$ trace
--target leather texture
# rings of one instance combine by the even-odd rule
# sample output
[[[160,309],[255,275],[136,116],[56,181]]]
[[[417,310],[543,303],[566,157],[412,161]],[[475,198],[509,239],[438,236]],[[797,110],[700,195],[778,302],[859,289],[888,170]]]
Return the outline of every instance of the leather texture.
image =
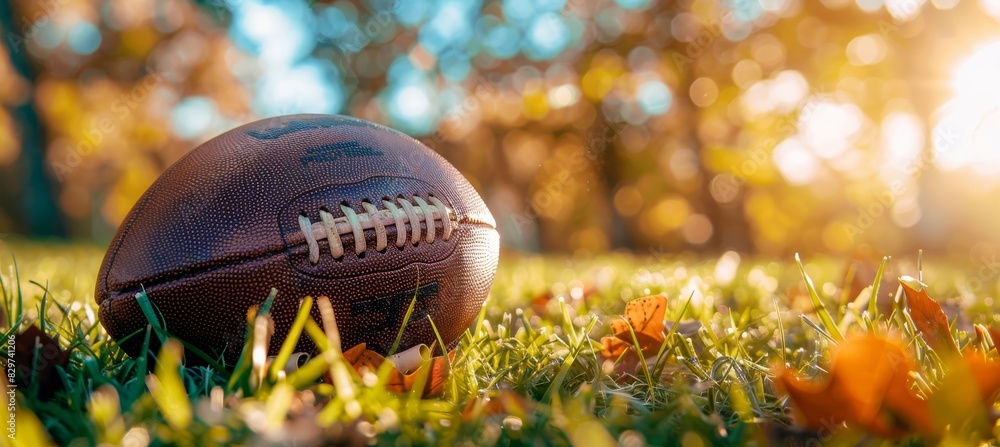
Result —
[[[345,349],[362,342],[384,355],[392,345],[413,296],[418,299],[399,349],[436,341],[427,316],[432,318],[446,344],[453,346],[475,319],[490,289],[498,262],[499,242],[495,221],[477,192],[453,166],[421,143],[392,129],[349,117],[321,115],[293,115],[262,120],[232,130],[201,145],[164,172],[129,212],[111,243],[100,270],[95,294],[101,323],[115,340],[139,333],[120,344],[129,355],[138,355],[147,322],[134,296],[143,288],[172,334],[233,365],[244,344],[247,309],[263,303],[272,287],[279,289],[272,311],[276,329],[269,348],[275,353],[292,323],[302,296],[330,296]],[[352,234],[342,235],[343,257],[335,260],[325,239],[319,240],[320,262],[312,264],[299,222],[300,215],[319,223],[321,208],[340,218],[344,204],[358,213],[365,213],[364,201],[383,209],[382,200],[422,198],[428,200],[431,195],[453,210],[451,238],[443,240],[443,221],[433,220],[434,242],[421,241],[377,250],[374,229],[364,230],[367,250],[356,255]],[[315,346],[303,335],[297,350],[314,353]],[[388,225],[388,240],[395,241],[397,228]],[[428,231],[427,221],[420,222],[422,234]],[[315,305],[312,317],[321,321]]]

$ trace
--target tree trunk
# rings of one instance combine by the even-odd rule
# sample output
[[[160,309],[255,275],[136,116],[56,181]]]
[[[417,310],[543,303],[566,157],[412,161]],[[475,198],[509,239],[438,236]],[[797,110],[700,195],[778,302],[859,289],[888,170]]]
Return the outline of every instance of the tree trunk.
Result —
[[[14,8],[10,1],[0,1],[0,28],[3,32],[3,42],[14,71],[27,81],[28,98],[24,102],[8,109],[19,135],[21,148],[17,161],[10,166],[0,169],[0,175],[13,187],[7,191],[20,191],[20,196],[0,198],[15,225],[15,230],[23,234],[45,237],[64,237],[66,233],[63,216],[57,205],[57,193],[45,165],[45,153],[47,145],[45,131],[34,106],[35,77],[29,59],[24,39],[25,31],[17,28]]]

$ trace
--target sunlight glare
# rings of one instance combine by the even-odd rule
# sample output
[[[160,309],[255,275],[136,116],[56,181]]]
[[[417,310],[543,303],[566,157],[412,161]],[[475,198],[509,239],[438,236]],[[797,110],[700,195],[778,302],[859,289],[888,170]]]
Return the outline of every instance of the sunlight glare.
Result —
[[[881,129],[881,145],[883,153],[883,164],[884,168],[881,173],[883,178],[888,184],[912,174],[914,170],[918,168],[919,156],[921,151],[925,144],[924,127],[920,118],[913,114],[904,112],[892,112],[883,119]]]
[[[903,22],[912,20],[918,16],[926,3],[927,3],[927,0],[886,0],[885,5],[887,10],[894,19]]]
[[[802,142],[799,138],[793,136],[778,144],[773,151],[773,159],[779,170],[789,183],[796,185],[805,185],[810,183],[815,179],[820,167],[820,161]]]
[[[740,105],[745,116],[752,118],[771,113],[788,113],[798,108],[809,93],[809,84],[800,72],[793,70],[784,70],[775,75],[773,79],[755,81],[741,96]],[[755,66],[758,71],[759,66]]]
[[[1000,0],[980,0],[979,3],[984,12],[985,12],[994,18],[1000,21]]]
[[[981,48],[959,65],[956,71],[953,85],[956,96],[939,109],[940,117],[934,128],[933,142],[937,164],[944,170],[954,170],[968,168],[984,176],[1000,173],[1000,119],[1000,69],[1000,41]]]
[[[844,154],[851,146],[859,133],[864,122],[864,115],[858,106],[852,103],[840,103],[820,98],[813,98],[808,101],[800,115],[798,126],[802,141],[820,157],[831,159]]]

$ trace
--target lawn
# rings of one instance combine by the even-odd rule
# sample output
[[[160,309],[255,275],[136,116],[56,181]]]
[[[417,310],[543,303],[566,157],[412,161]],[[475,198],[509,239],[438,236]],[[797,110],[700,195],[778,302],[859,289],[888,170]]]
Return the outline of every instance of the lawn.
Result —
[[[100,247],[9,240],[0,243],[5,318],[0,319],[6,335],[17,334],[16,362],[30,365],[30,380],[19,369],[16,396],[16,445],[70,444],[179,445],[243,444],[308,445],[336,443],[359,445],[728,445],[792,443],[801,444],[968,444],[997,436],[990,380],[1000,381],[987,357],[997,357],[989,329],[995,326],[995,278],[974,269],[949,268],[944,260],[925,259],[919,272],[916,254],[890,264],[893,270],[877,281],[879,262],[860,263],[853,269],[844,257],[807,256],[801,269],[795,259],[741,259],[733,253],[710,258],[652,253],[646,256],[614,253],[589,259],[504,253],[494,286],[477,324],[466,335],[450,360],[450,374],[432,391],[436,370],[429,361],[400,386],[388,361],[362,375],[354,371],[359,361],[330,345],[326,354],[289,373],[248,361],[235,367],[236,373],[180,365],[184,346],[156,328],[138,336],[167,339],[154,362],[150,355],[131,360],[108,337],[97,321],[92,289],[103,251]],[[898,294],[901,275],[920,278],[928,286],[903,299],[869,300],[871,283],[879,284],[878,297]],[[645,314],[625,303],[661,293],[665,307]],[[306,325],[301,337],[331,336],[324,324]],[[983,405],[968,404],[979,396],[973,378],[981,385]],[[24,331],[33,325],[53,339]],[[879,370],[883,358],[899,360]]]

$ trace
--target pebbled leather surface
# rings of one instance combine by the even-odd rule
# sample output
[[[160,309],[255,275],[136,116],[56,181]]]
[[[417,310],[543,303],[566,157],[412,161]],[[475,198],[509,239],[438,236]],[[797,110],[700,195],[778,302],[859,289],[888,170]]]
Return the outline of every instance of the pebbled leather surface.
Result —
[[[276,323],[270,349],[276,351],[288,331],[301,297],[327,295],[332,299],[345,348],[364,342],[383,355],[390,348],[413,295],[418,296],[415,311],[404,333],[401,348],[436,341],[426,316],[432,317],[446,343],[453,345],[475,318],[491,286],[498,260],[499,242],[494,219],[476,191],[460,173],[433,151],[406,135],[369,122],[341,116],[297,115],[267,119],[239,127],[201,145],[170,168],[148,189],[123,221],[107,252],[98,277],[96,294],[101,322],[113,338],[120,339],[146,327],[146,321],[133,295],[144,288],[171,333],[232,365],[242,348],[248,307],[261,304],[273,286],[279,290],[272,312]],[[443,223],[435,221],[436,241],[375,250],[375,231],[365,230],[367,252],[356,256],[352,234],[341,237],[346,253],[342,259],[333,259],[326,240],[320,240],[320,262],[314,266],[307,260],[308,249],[297,224],[300,213],[317,223],[321,207],[340,217],[342,203],[363,214],[362,200],[380,206],[383,198],[432,196],[447,204],[457,217],[450,240],[442,240]],[[122,342],[123,349],[134,357],[141,348],[141,335]],[[298,347],[305,352],[315,349],[304,335]],[[395,227],[387,227],[390,241],[395,241]]]

